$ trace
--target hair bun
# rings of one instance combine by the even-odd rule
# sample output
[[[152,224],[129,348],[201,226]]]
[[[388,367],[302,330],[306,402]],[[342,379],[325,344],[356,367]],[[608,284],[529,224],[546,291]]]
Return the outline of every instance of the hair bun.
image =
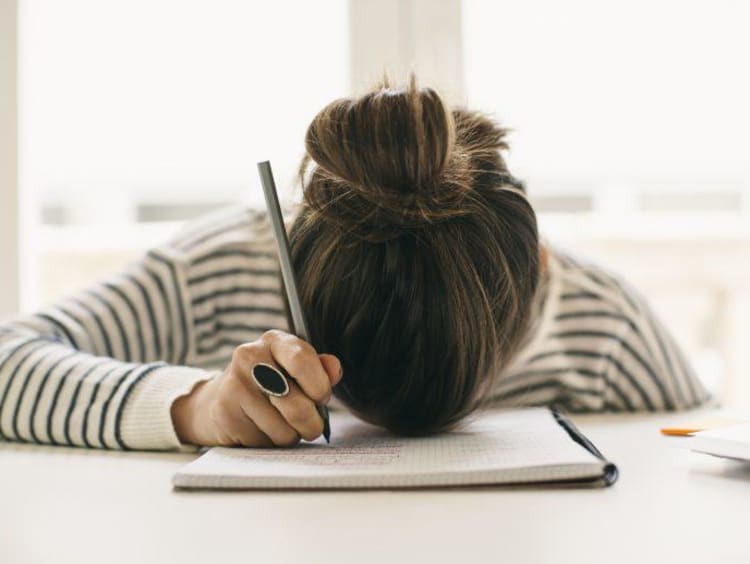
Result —
[[[418,89],[413,78],[408,88],[396,89],[385,86],[356,100],[343,99],[332,102],[316,116],[307,131],[306,146],[308,153],[317,164],[331,174],[353,184],[402,192],[428,189],[443,170],[454,142],[454,129],[452,119],[438,94],[432,88]]]
[[[305,195],[309,205],[340,225],[367,222],[370,228],[412,228],[420,224],[430,223],[458,212],[457,206],[452,205],[459,195],[452,187],[446,170],[455,164],[455,126],[452,116],[437,93],[429,88],[418,88],[413,75],[407,88],[394,89],[385,83],[378,89],[359,98],[336,100],[318,113],[307,130],[306,149],[309,157],[318,165],[313,172],[314,182],[309,183]]]

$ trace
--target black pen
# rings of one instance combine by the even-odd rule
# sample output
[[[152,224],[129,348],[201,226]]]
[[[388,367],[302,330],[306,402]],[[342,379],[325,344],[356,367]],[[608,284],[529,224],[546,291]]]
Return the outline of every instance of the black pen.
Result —
[[[290,248],[282,216],[274,179],[269,160],[257,163],[269,215],[277,245],[282,277],[290,313],[293,333],[298,337],[309,342],[309,331],[302,308],[291,258]],[[324,422],[323,437],[330,443],[330,425],[328,407],[320,404],[315,406]],[[291,377],[287,373],[286,377]]]

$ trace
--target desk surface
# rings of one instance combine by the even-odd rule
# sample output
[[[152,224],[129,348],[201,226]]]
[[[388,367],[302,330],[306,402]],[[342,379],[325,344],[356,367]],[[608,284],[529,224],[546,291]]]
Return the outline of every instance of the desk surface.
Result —
[[[105,452],[0,443],[0,563],[168,563],[296,563],[442,562],[573,563],[665,562],[696,563],[749,562],[750,466],[672,448],[681,439],[661,437],[657,430],[662,424],[692,418],[694,414],[646,416],[579,416],[572,419],[622,471],[619,482],[607,489],[516,490],[493,488],[466,490],[277,493],[249,492],[174,492],[170,485],[171,474],[196,455]]]

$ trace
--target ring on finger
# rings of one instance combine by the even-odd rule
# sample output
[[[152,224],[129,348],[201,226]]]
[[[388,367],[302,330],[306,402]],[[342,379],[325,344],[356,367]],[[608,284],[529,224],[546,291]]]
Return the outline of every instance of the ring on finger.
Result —
[[[253,380],[258,388],[266,395],[276,397],[283,397],[289,394],[290,389],[289,382],[286,375],[280,370],[274,366],[263,362],[254,364],[251,371]]]

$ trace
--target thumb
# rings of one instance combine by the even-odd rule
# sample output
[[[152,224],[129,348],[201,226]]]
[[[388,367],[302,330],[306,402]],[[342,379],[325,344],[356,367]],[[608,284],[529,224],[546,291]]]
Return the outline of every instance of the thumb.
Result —
[[[339,383],[343,375],[343,368],[341,362],[335,355],[329,354],[319,354],[319,358],[326,371],[332,386],[334,386]]]

